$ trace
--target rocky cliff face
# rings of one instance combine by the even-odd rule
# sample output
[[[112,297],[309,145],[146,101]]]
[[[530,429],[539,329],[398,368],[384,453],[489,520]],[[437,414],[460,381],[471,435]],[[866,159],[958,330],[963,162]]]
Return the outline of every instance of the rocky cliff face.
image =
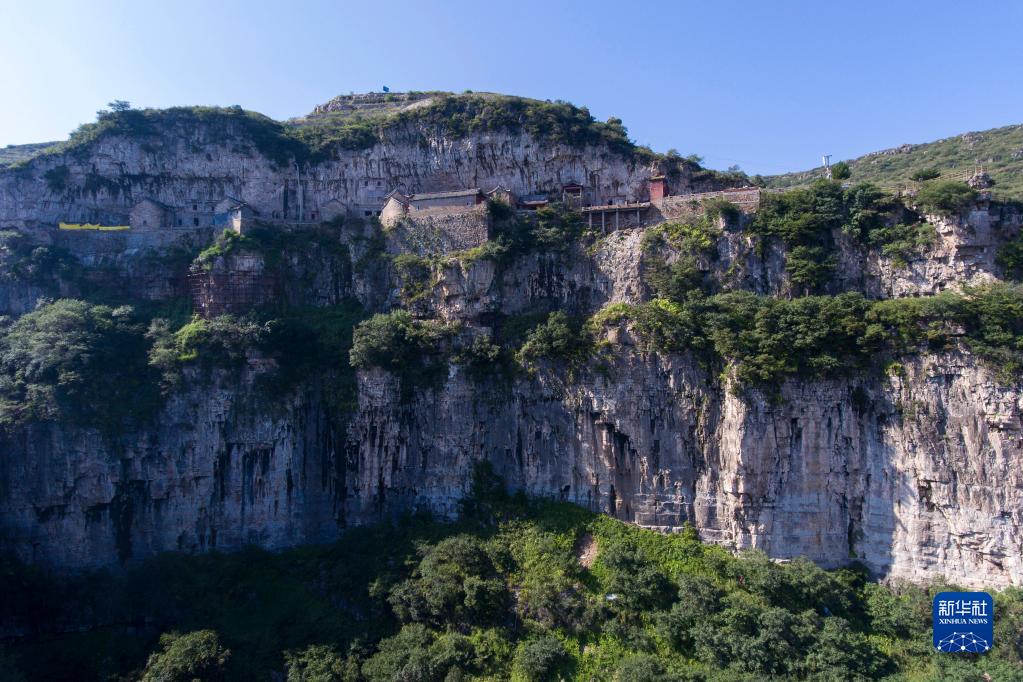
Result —
[[[880,575],[920,581],[941,575],[970,586],[1017,583],[1023,578],[1020,529],[1023,480],[1017,470],[1021,455],[1020,392],[998,386],[973,360],[957,355],[923,357],[908,366],[905,376],[865,382],[789,383],[777,403],[756,395],[740,398],[721,390],[691,359],[651,357],[633,350],[617,358],[608,376],[587,376],[567,387],[556,375],[514,387],[506,401],[482,400],[477,386],[455,372],[440,391],[403,406],[393,377],[378,372],[361,376],[360,409],[352,434],[358,445],[349,518],[376,518],[383,505],[454,513],[465,490],[464,473],[475,460],[487,459],[512,485],[536,494],[560,497],[641,525],[670,530],[693,523],[704,538],[736,548],[759,548],[778,558],[806,556],[825,566],[839,566],[857,558]],[[870,396],[864,407],[852,398],[856,388]]]
[[[342,521],[343,469],[338,471],[332,435],[315,387],[270,401],[252,389],[260,368],[257,363],[239,375],[195,382],[194,387],[171,398],[160,416],[158,427],[121,437],[52,424],[32,426],[3,436],[4,457],[0,477],[5,545],[27,560],[64,568],[107,567],[169,549],[190,552],[237,548],[249,544],[280,548],[306,542],[323,542],[335,537]]]
[[[562,183],[586,182],[599,197],[627,197],[634,201],[644,197],[650,170],[644,163],[600,147],[548,144],[527,134],[485,133],[452,140],[436,128],[420,128],[410,124],[388,129],[383,140],[363,151],[338,150],[337,158],[303,166],[274,164],[230,127],[215,139],[202,128],[172,128],[154,139],[109,135],[96,142],[86,156],[71,152],[39,157],[20,169],[0,174],[0,227],[55,227],[59,222],[123,224],[134,204],[149,198],[191,214],[192,205],[200,215],[225,197],[242,198],[267,218],[310,221],[314,212],[324,216],[333,202],[357,214],[382,207],[386,194],[395,189],[408,193],[478,187],[487,191],[499,185],[521,194],[553,192],[560,196]],[[46,180],[46,173],[62,170],[62,183],[58,186]]]
[[[252,353],[241,371],[189,375],[150,426],[115,435],[64,423],[39,423],[3,430],[0,463],[0,549],[60,570],[113,566],[167,550],[230,550],[251,543],[273,548],[331,540],[345,527],[419,510],[453,516],[468,488],[473,463],[487,460],[512,488],[571,501],[643,525],[671,531],[692,523],[706,539],[736,548],[759,548],[780,559],[803,555],[830,567],[860,560],[880,576],[925,580],[941,575],[966,585],[1023,584],[1023,391],[962,350],[905,357],[899,371],[828,380],[789,380],[773,395],[733,391],[729,381],[693,356],[651,353],[621,325],[605,332],[614,350],[604,366],[545,367],[533,375],[474,376],[464,364],[450,363],[439,381],[407,390],[399,376],[377,368],[358,372],[357,408],[343,417],[332,410],[317,376],[283,392],[268,392],[258,378],[274,370],[272,361]],[[335,199],[353,205],[372,200],[378,178],[387,189],[424,190],[500,184],[525,192],[597,173],[608,192],[641,196],[648,171],[603,149],[550,146],[524,135],[489,134],[463,139],[431,138],[400,129],[371,149],[300,170],[278,167],[254,152],[186,131],[155,151],[118,137],[99,141],[86,156],[44,157],[25,171],[0,173],[0,224],[27,229],[40,242],[66,249],[91,277],[111,277],[143,299],[165,301],[196,293],[198,310],[239,313],[255,304],[330,305],[355,296],[372,312],[404,305],[399,283],[386,260],[367,267],[377,227],[350,223],[328,229],[340,248],[325,253],[321,243],[270,263],[264,254],[242,251],[219,258],[190,286],[188,264],[164,257],[175,248],[193,251],[212,237],[208,231],[64,235],[41,226],[97,212],[123,213],[143,194],[174,205],[236,193],[268,214],[283,210],[283,191],[299,186],[307,210]],[[558,309],[579,313],[648,298],[643,227],[605,235],[589,248],[526,254],[507,263],[453,256],[433,261],[424,294],[411,307],[417,314],[455,323],[469,336],[489,331],[493,318]],[[1019,230],[1019,216],[978,207],[972,214],[937,222],[939,239],[906,265],[855,250],[836,235],[841,262],[830,289],[856,289],[881,298],[921,295],[999,277],[994,247]],[[725,228],[705,266],[715,281],[767,294],[790,293],[781,247],[755,248],[742,217]],[[1,288],[5,314],[22,315],[46,287],[10,280]],[[67,190],[52,192],[42,174],[62,164],[70,168]],[[80,278],[73,286],[57,276],[46,295],[86,295]],[[81,189],[91,173],[118,180],[91,192]]]

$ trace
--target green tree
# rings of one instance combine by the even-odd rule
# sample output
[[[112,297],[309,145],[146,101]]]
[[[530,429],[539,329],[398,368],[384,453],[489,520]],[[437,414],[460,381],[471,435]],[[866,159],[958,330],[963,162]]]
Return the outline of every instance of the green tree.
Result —
[[[363,664],[362,673],[369,682],[434,682],[461,680],[464,672],[474,670],[476,655],[473,643],[468,637],[455,633],[435,634],[421,624],[415,623],[403,626],[399,634],[381,641],[377,652]]]
[[[211,630],[202,630],[184,634],[168,633],[160,636],[160,650],[150,655],[142,675],[141,682],[193,682],[197,680],[204,682],[214,682],[225,679],[225,668],[231,653],[220,645],[217,633]]]
[[[419,622],[437,625],[469,626],[487,623],[502,616],[507,599],[506,585],[500,578],[484,544],[479,540],[468,535],[459,535],[444,540],[428,550],[411,577],[393,588],[388,599],[396,615],[404,622]]]
[[[957,213],[971,204],[977,198],[977,192],[966,183],[949,180],[936,180],[924,183],[917,194],[916,202],[925,212],[946,215]]]
[[[31,420],[66,419],[94,426],[115,427],[125,421],[146,419],[159,404],[156,375],[148,366],[147,356],[148,346],[143,326],[129,306],[113,308],[70,299],[63,299],[42,306],[18,319],[0,334],[0,422],[21,423]]]
[[[612,602],[615,608],[636,614],[643,612],[663,609],[670,605],[672,598],[670,583],[665,575],[641,548],[626,540],[620,540],[601,547],[598,559],[606,573],[604,588],[607,593],[616,595]]]
[[[678,600],[664,616],[660,623],[662,631],[675,648],[687,653],[691,653],[695,644],[694,634],[698,625],[707,620],[720,609],[720,601],[724,594],[710,579],[702,576],[683,575],[679,580],[680,588],[678,594]]]
[[[618,682],[669,682],[672,678],[667,675],[663,664],[656,655],[645,654],[636,654],[623,659],[619,666],[614,679]]]
[[[996,257],[996,263],[1003,268],[1006,277],[1016,280],[1023,280],[1023,232],[1011,240],[1002,245],[997,252]]]
[[[845,161],[840,161],[831,166],[832,179],[839,181],[845,180],[850,178],[852,174],[850,166]]]
[[[824,618],[824,624],[805,658],[808,672],[822,679],[836,680],[865,680],[876,679],[887,667],[887,662],[884,657],[863,634],[854,631],[844,619],[835,617]]]
[[[546,321],[536,326],[528,335],[525,342],[516,354],[517,360],[526,368],[534,368],[543,360],[558,360],[571,363],[585,359],[589,347],[588,340],[578,324],[562,311],[557,311],[549,315]]]
[[[556,672],[569,661],[568,655],[561,641],[550,635],[544,635],[527,640],[519,645],[514,655],[512,668],[513,678],[527,682],[545,682],[553,678]]]
[[[343,659],[334,648],[326,645],[311,645],[302,650],[285,652],[285,658],[287,669],[287,682],[358,682],[359,676],[359,666],[353,659]]]

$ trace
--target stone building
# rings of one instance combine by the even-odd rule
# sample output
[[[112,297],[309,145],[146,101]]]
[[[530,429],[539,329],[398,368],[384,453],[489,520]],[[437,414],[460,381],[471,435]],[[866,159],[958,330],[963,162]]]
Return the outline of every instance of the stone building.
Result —
[[[396,190],[387,195],[387,200],[379,214],[381,222],[385,225],[393,225],[403,216],[418,212],[426,211],[439,214],[448,213],[456,213],[470,210],[486,202],[487,196],[478,188],[473,188],[446,192],[405,195]]]
[[[486,202],[486,196],[477,188],[444,192],[415,194],[408,197],[408,204],[409,210],[422,210],[436,208],[469,208]]]
[[[136,204],[131,210],[129,216],[129,223],[132,229],[140,230],[157,229],[174,226],[174,213],[171,208],[159,202],[147,198]]]
[[[251,227],[254,221],[258,218],[259,214],[252,206],[242,200],[232,197],[226,197],[215,204],[213,215],[213,226],[220,229],[229,229],[240,234],[246,229]]]

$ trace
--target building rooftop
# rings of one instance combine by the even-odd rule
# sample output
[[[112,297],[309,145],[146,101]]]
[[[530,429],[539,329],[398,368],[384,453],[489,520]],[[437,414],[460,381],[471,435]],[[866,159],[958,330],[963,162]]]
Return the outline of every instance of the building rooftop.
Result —
[[[452,198],[464,196],[475,196],[481,194],[481,190],[477,188],[452,191],[432,193],[418,193],[410,196],[409,199],[413,201],[446,198]]]
[[[651,204],[648,202],[638,202],[640,203],[617,204],[585,207],[581,208],[581,212],[594,212],[617,211],[633,211],[639,209],[649,208]]]

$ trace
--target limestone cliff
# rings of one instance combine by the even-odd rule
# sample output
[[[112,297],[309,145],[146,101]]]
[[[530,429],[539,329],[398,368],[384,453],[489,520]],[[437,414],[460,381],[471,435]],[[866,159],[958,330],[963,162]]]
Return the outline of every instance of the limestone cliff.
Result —
[[[323,394],[322,376],[271,393],[259,379],[274,369],[272,360],[253,352],[239,372],[188,373],[150,425],[115,434],[69,423],[45,422],[5,428],[0,436],[0,549],[60,570],[112,566],[166,550],[230,550],[251,543],[273,548],[331,540],[346,526],[420,510],[451,516],[467,491],[474,462],[488,461],[513,489],[565,499],[640,524],[670,531],[692,523],[705,539],[736,548],[759,548],[780,559],[803,555],[829,567],[860,560],[879,576],[925,580],[941,575],[967,585],[1023,584],[1023,390],[962,347],[901,357],[898,370],[816,380],[792,378],[772,393],[736,390],[729,377],[692,354],[654,352],[623,323],[601,331],[611,350],[601,364],[479,377],[464,363],[450,362],[438,380],[409,387],[400,375],[377,368],[358,371],[355,408],[341,416]],[[131,300],[170,301],[191,296],[197,310],[210,315],[267,305],[322,306],[357,297],[370,313],[400,307],[455,325],[455,345],[491,332],[498,318],[558,309],[587,315],[609,304],[649,299],[649,225],[598,236],[590,245],[521,254],[503,262],[460,253],[426,259],[427,278],[411,302],[390,256],[415,247],[407,234],[386,234],[356,213],[381,198],[376,188],[422,190],[502,185],[524,194],[594,177],[597,194],[643,199],[650,167],[605,148],[552,145],[526,134],[489,132],[456,139],[403,123],[371,147],[302,166],[277,164],[244,142],[199,129],[167,131],[155,145],[112,134],[80,152],[41,156],[24,168],[0,172],[0,224],[67,253],[79,270],[43,281],[8,277],[0,285],[4,314],[25,314],[39,296],[87,296],[97,287],[129,289]],[[839,264],[825,291],[859,290],[876,299],[914,296],[1001,278],[994,248],[1019,232],[1019,214],[980,202],[959,217],[933,218],[938,238],[903,264],[834,234]],[[214,235],[209,225],[124,233],[67,234],[51,227],[61,221],[125,215],[143,195],[174,206],[219,201],[224,195],[241,196],[280,229],[289,216],[293,223],[324,222],[310,216],[335,200],[357,215],[319,227],[319,238],[271,256],[243,246],[196,267],[190,260]],[[717,286],[791,296],[783,246],[751,238],[748,214],[720,224],[721,234],[698,265]],[[66,167],[62,189],[46,181],[46,172]]]

